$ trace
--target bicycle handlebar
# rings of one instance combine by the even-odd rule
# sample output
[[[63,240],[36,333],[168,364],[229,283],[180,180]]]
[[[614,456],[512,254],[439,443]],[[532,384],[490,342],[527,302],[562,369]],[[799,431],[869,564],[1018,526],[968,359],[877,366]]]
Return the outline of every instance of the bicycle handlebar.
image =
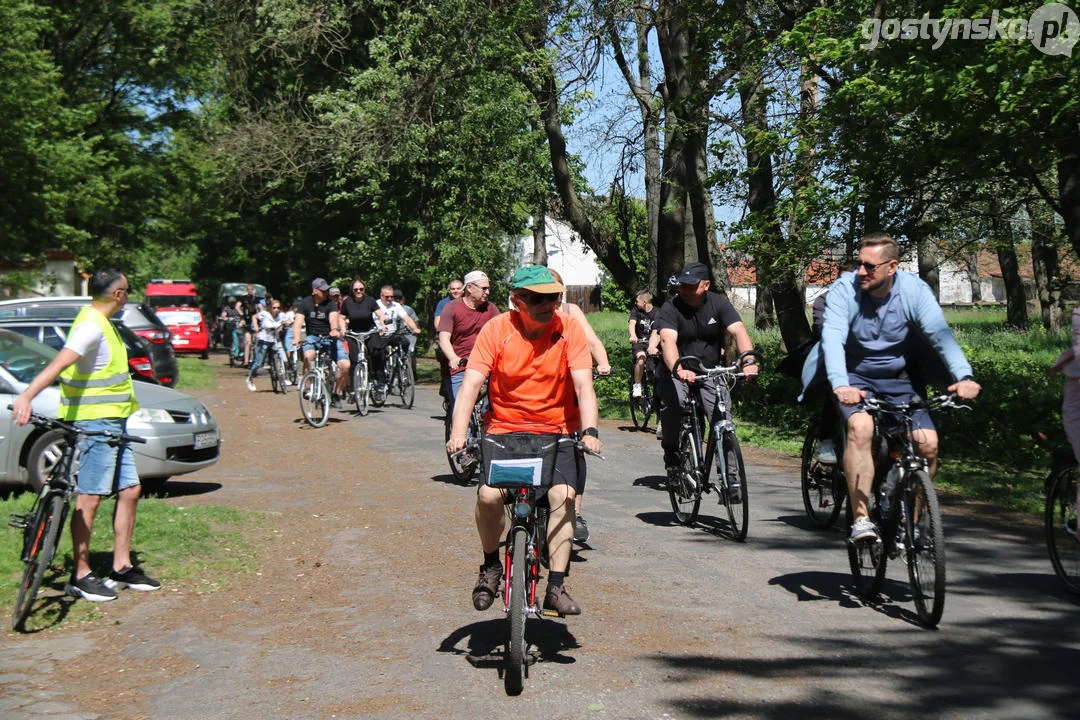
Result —
[[[953,408],[969,410],[973,408],[958,401],[958,396],[954,391],[925,399],[918,395],[912,395],[908,402],[893,402],[868,394],[858,405],[869,412],[882,412],[896,414],[909,414],[920,409],[933,410],[944,408]]]
[[[60,430],[68,434],[79,435],[86,437],[108,437],[118,442],[131,442],[144,444],[148,441],[142,437],[105,430],[88,431],[78,429],[72,424],[58,419],[45,416],[32,412],[28,421],[38,427]],[[13,410],[13,405],[9,404],[6,409]]]
[[[697,369],[690,367],[685,368],[702,377],[696,378],[695,383],[702,382],[706,380],[715,380],[723,376],[746,377],[745,373],[739,371],[746,364],[745,359],[752,356],[760,363],[763,357],[757,350],[747,350],[740,354],[732,365],[709,368],[702,364],[700,358],[693,356],[679,356],[672,373],[677,373],[679,369],[689,364],[696,365]],[[759,369],[763,366],[758,364]]]

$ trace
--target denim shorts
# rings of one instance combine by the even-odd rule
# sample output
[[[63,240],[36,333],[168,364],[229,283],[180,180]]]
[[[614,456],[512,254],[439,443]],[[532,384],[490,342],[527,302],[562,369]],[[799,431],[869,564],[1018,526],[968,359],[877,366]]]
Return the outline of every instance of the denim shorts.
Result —
[[[132,452],[130,447],[109,445],[106,437],[84,437],[79,440],[79,465],[77,475],[77,489],[80,494],[106,496],[127,488],[139,485],[139,481]],[[80,421],[74,423],[77,429],[87,431],[100,431],[123,432],[126,424],[125,419],[115,418]]]
[[[309,349],[316,350],[321,347],[327,348],[332,361],[343,360],[349,358],[348,348],[344,340],[327,337],[309,335],[304,338],[302,349],[306,351]]]

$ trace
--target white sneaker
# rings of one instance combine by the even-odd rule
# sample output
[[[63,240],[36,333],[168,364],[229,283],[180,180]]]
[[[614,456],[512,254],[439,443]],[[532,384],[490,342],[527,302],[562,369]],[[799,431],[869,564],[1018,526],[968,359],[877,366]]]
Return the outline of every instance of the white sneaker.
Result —
[[[832,465],[837,463],[837,458],[834,445],[831,439],[824,439],[818,441],[815,457],[818,463]]]
[[[638,398],[642,397],[642,388],[641,384],[633,384],[632,388],[632,392],[631,394],[633,398]]]
[[[246,379],[246,386],[249,391],[256,391],[255,385],[252,379],[250,377]]]
[[[852,542],[870,540],[877,540],[878,536],[877,530],[872,521],[866,517],[861,517],[856,519],[852,525],[849,538]]]
[[[284,379],[282,380],[284,388],[285,387],[287,387],[291,385],[290,381],[288,379]]]

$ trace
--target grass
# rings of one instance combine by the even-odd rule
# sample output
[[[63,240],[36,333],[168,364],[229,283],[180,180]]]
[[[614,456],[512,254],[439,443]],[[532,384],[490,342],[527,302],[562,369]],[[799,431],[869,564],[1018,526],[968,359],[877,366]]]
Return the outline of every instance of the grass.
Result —
[[[214,506],[182,506],[154,498],[144,498],[139,503],[137,525],[133,543],[135,559],[152,576],[168,587],[201,594],[219,590],[230,578],[255,572],[260,561],[251,530],[261,524],[262,516],[258,513]],[[27,622],[27,630],[44,629],[62,623],[89,621],[101,617],[96,604],[55,602],[54,598],[62,589],[74,566],[69,526],[66,525],[53,565],[63,567],[62,572],[47,574],[33,614]],[[4,525],[0,531],[0,609],[13,609],[23,566],[20,559],[22,532]],[[113,537],[111,522],[114,500],[104,500],[98,511],[91,546],[91,565],[96,569],[110,566]],[[35,500],[31,493],[20,493],[0,501],[0,517],[7,518],[10,513],[27,513]]]
[[[179,366],[179,378],[176,388],[181,391],[213,389],[216,382],[212,366],[216,358],[212,354],[210,360],[202,360],[196,355],[178,355],[177,359]]]

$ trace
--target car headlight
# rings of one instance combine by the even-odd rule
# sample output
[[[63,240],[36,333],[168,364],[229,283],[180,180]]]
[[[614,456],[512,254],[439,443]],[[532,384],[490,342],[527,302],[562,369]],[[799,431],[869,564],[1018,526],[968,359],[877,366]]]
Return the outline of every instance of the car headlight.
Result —
[[[172,416],[165,410],[161,408],[141,408],[129,417],[127,423],[127,428],[129,431],[140,428],[144,429],[149,428],[150,424],[155,423],[174,423]]]

